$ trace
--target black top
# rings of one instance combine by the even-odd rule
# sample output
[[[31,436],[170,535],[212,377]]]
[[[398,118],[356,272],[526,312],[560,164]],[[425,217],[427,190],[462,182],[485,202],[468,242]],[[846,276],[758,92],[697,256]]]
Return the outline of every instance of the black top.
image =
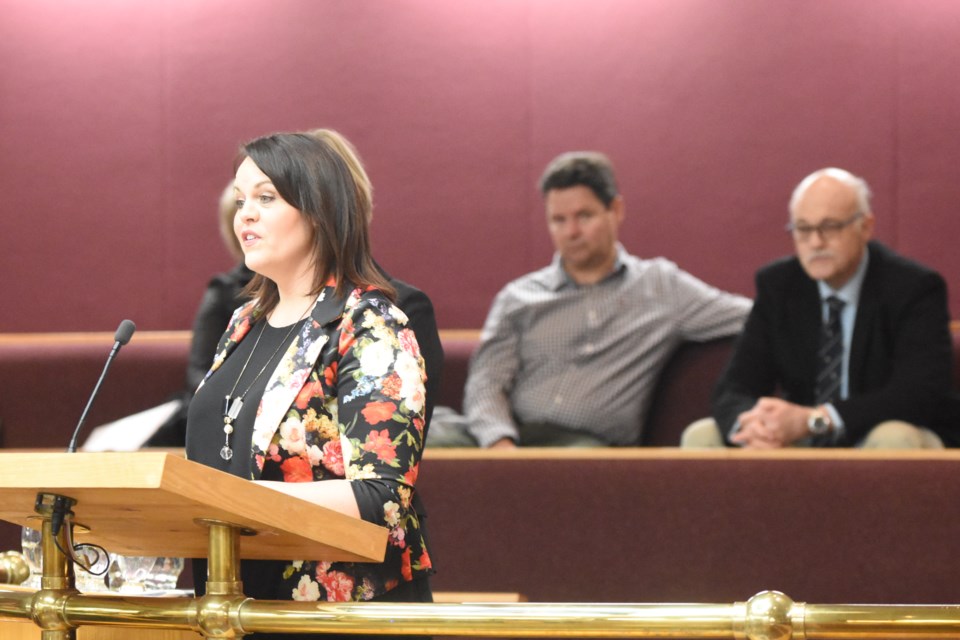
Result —
[[[238,344],[235,351],[196,393],[189,405],[188,420],[191,425],[205,425],[187,430],[186,449],[188,459],[246,479],[252,478],[251,439],[258,406],[268,381],[284,351],[296,335],[303,321],[298,322],[292,332],[290,326],[277,328],[272,326],[263,317],[251,330],[249,337]],[[286,563],[281,561],[243,560],[241,564],[241,575],[247,594],[260,599],[278,599],[283,595],[274,591],[275,578]],[[243,396],[243,407],[233,423],[234,431],[229,438],[233,456],[228,462],[219,455],[226,441],[223,429],[224,397],[232,392],[233,397]],[[198,594],[203,594],[205,585],[202,578],[207,572],[206,560],[195,560],[193,567]],[[258,344],[256,337],[262,327],[263,331]]]
[[[198,391],[189,406],[188,419],[191,425],[205,425],[201,428],[192,428],[187,432],[186,450],[188,459],[249,480],[252,476],[251,439],[258,406],[269,378],[286,349],[297,334],[303,321],[277,329],[261,318],[252,329],[248,339],[242,340],[231,355],[216,372],[212,374]],[[224,397],[229,394],[233,397],[243,396],[243,407],[233,423],[234,431],[229,438],[234,455],[228,462],[219,455],[225,443],[224,424]],[[262,328],[263,332],[258,343],[257,336]],[[263,477],[264,480],[282,479]]]
[[[184,445],[189,404],[195,391],[211,366],[219,341],[235,310],[245,302],[241,292],[253,277],[253,273],[242,262],[229,272],[218,274],[210,280],[194,320],[184,388],[175,396],[181,403],[174,413],[147,441],[144,446],[160,446],[175,447]]]

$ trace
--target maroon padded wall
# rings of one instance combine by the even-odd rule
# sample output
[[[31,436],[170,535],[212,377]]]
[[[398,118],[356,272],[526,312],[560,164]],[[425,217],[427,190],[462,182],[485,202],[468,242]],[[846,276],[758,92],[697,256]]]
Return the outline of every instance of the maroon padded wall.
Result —
[[[621,239],[634,254],[668,256],[696,275],[725,288],[751,294],[754,269],[791,248],[782,228],[788,192],[803,175],[823,165],[841,165],[865,176],[875,187],[879,238],[939,268],[953,285],[960,257],[950,244],[960,228],[954,209],[960,195],[960,151],[953,128],[959,120],[960,4],[949,0],[834,0],[830,2],[747,0],[276,0],[170,0],[154,3],[113,0],[0,0],[0,187],[3,227],[0,236],[0,294],[7,303],[0,331],[112,330],[124,316],[146,329],[187,329],[208,275],[231,265],[218,237],[214,210],[239,142],[267,132],[325,126],[340,129],[358,145],[375,185],[374,244],[378,258],[394,275],[420,285],[434,298],[441,328],[480,327],[493,294],[509,279],[547,263],[551,253],[534,184],[548,159],[574,147],[606,150],[618,167],[628,212]]]
[[[467,459],[432,456],[429,449],[416,486],[429,510],[430,551],[437,573],[431,584],[438,591],[506,591],[523,593],[532,602],[674,602],[726,603],[745,600],[767,588],[781,591],[797,602],[936,604],[957,602],[958,541],[953,505],[959,496],[953,460],[841,458],[768,458],[735,455],[727,459],[673,457],[668,453],[645,459],[605,459],[494,457]]]

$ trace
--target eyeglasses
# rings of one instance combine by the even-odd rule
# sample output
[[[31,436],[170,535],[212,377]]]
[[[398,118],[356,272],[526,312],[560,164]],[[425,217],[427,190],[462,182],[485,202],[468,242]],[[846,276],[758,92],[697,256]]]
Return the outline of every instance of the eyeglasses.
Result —
[[[807,241],[814,232],[818,233],[821,239],[825,241],[831,240],[836,238],[842,230],[864,215],[862,212],[857,212],[847,219],[842,221],[832,220],[826,220],[815,226],[802,223],[788,223],[785,228],[787,232],[792,234],[797,241]]]

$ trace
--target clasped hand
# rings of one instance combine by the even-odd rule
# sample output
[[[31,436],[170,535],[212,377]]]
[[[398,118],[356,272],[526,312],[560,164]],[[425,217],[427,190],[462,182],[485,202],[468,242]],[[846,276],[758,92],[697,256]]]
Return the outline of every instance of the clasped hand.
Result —
[[[740,428],[731,438],[732,442],[745,448],[762,449],[770,449],[786,447],[808,435],[807,420],[811,408],[788,402],[780,398],[768,397],[761,397],[751,409],[740,414],[738,420]]]

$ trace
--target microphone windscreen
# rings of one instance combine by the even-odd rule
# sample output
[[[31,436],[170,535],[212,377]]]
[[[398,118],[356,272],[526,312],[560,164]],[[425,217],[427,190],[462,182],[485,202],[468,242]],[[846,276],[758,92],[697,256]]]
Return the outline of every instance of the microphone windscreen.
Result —
[[[118,342],[121,346],[127,344],[136,330],[135,324],[130,319],[125,319],[120,324],[114,336],[116,342]]]

